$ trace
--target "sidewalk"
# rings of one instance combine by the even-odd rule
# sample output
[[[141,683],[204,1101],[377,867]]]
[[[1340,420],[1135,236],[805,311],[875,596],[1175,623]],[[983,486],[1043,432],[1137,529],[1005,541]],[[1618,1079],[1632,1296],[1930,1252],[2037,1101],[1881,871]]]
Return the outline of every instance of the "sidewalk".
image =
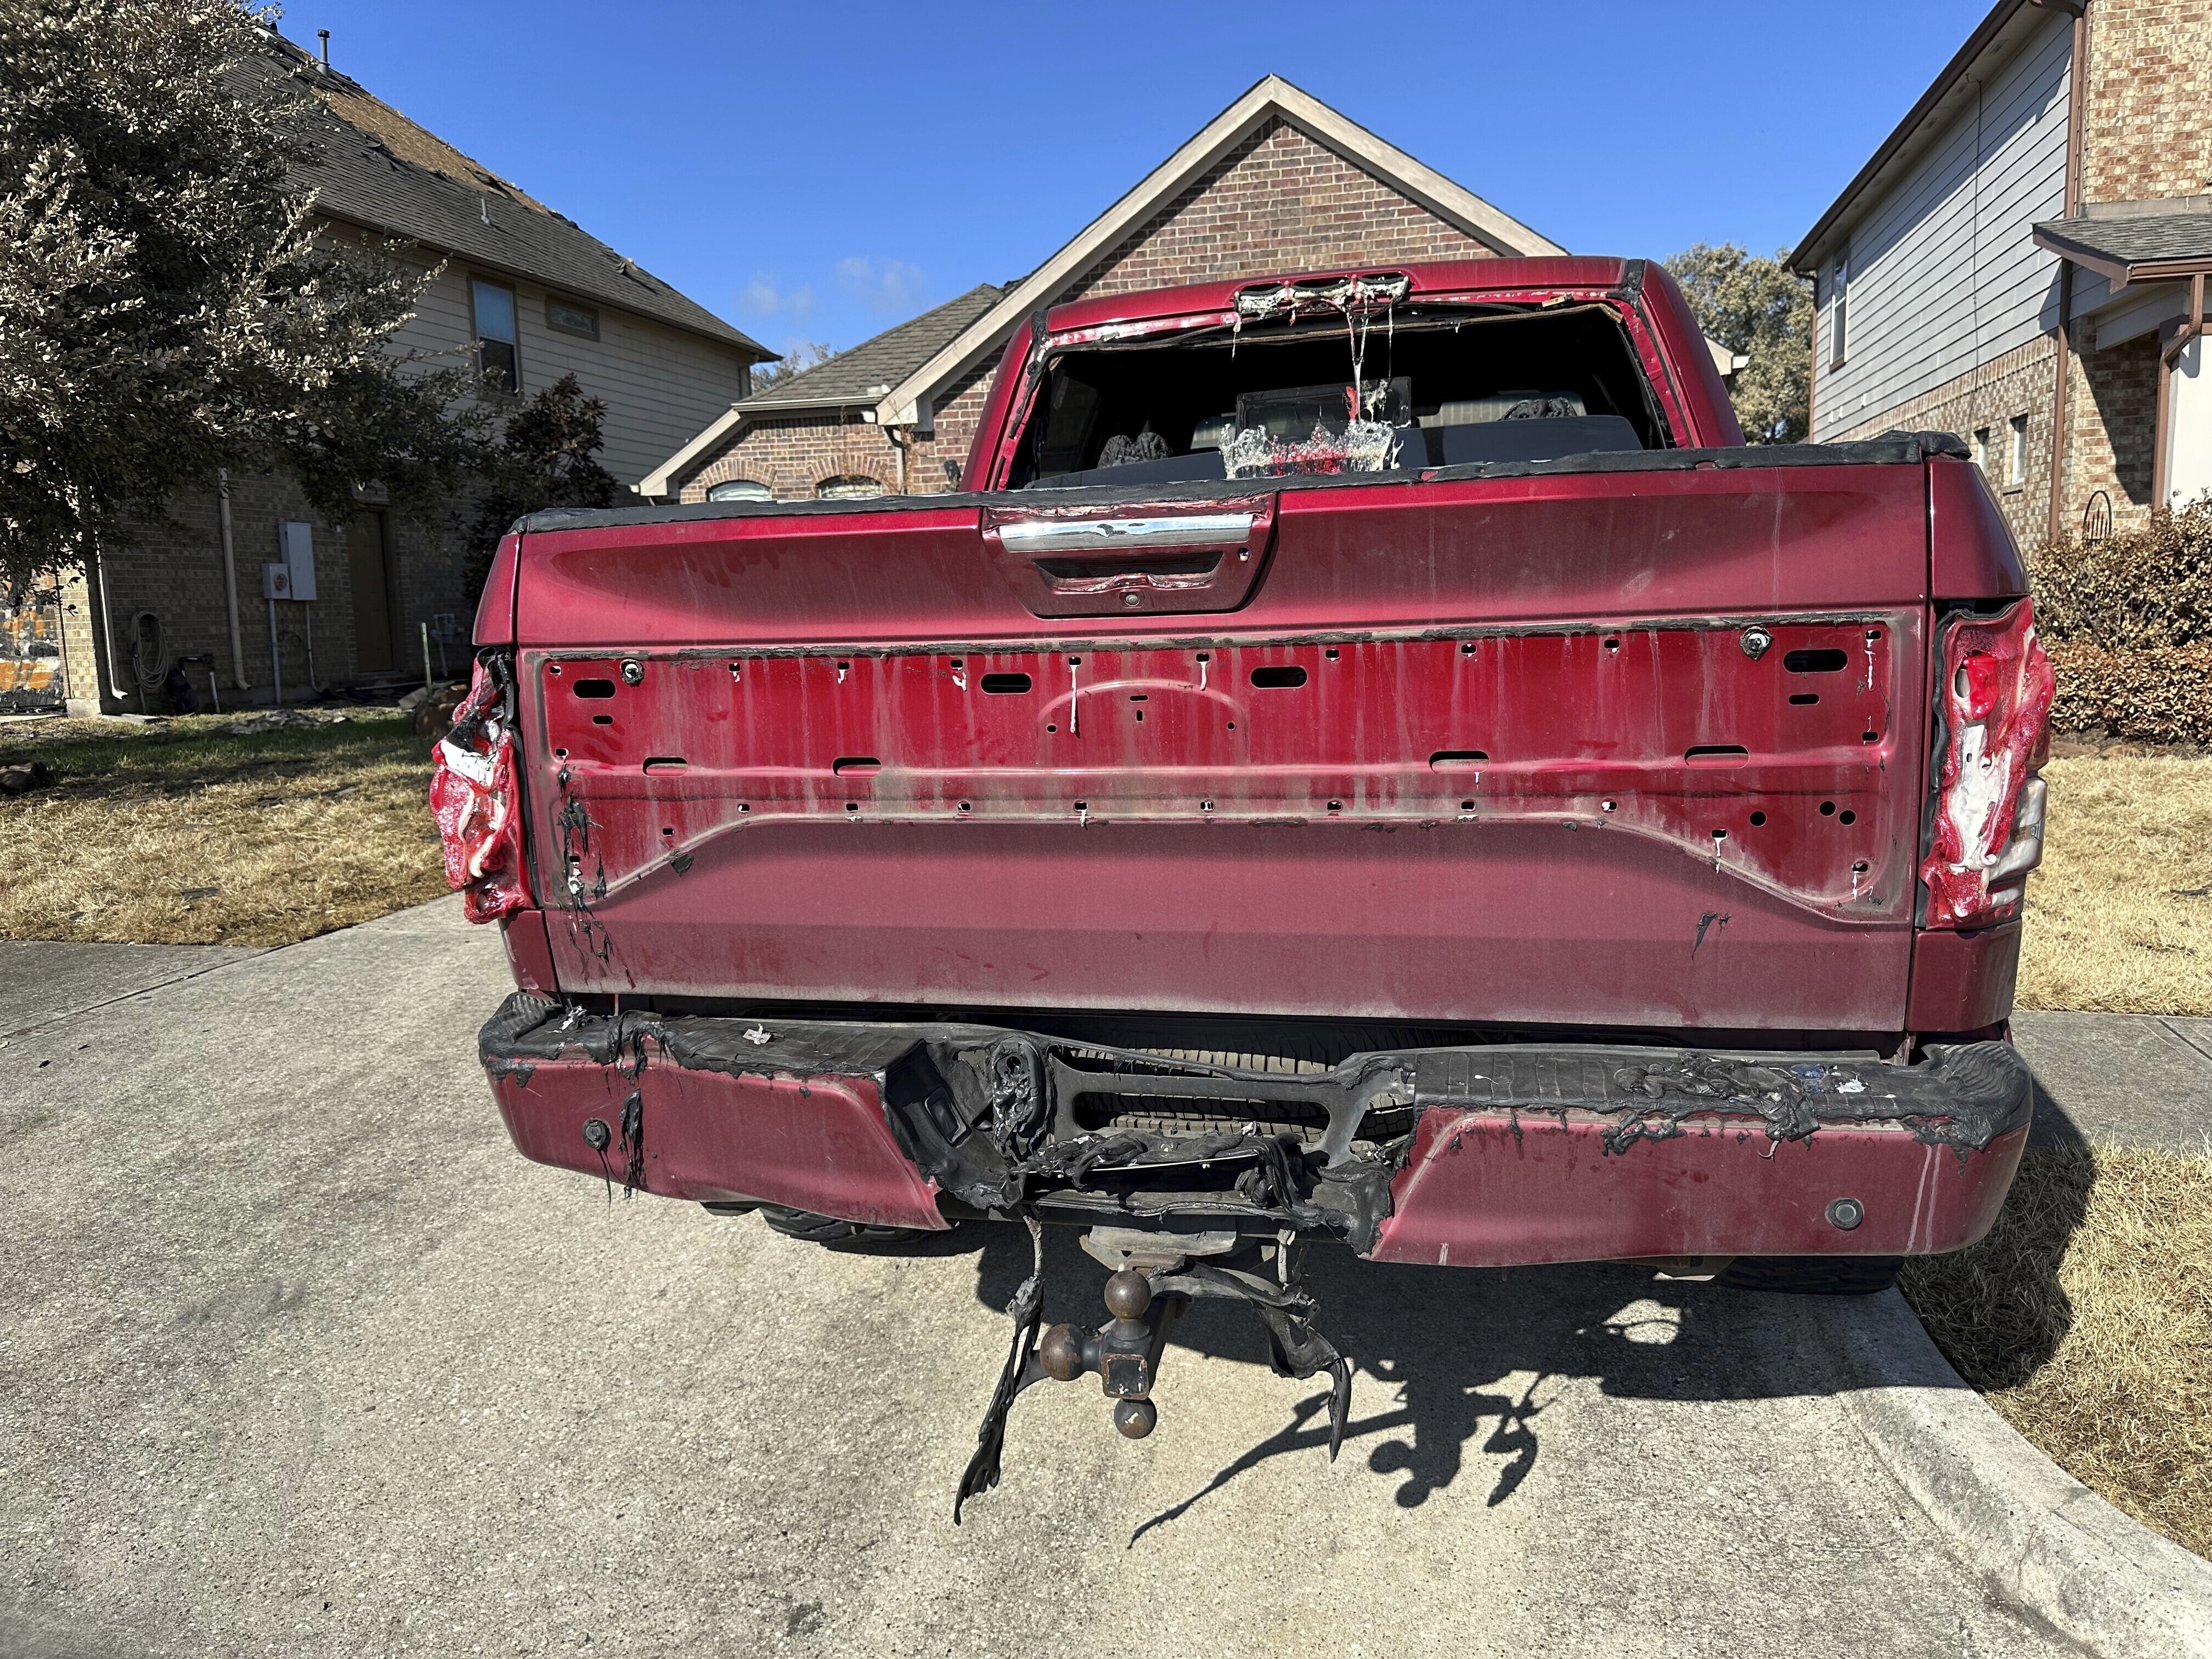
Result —
[[[2053,1146],[2075,1134],[2094,1143],[2153,1147],[2185,1153],[2203,1153],[2212,1133],[2212,1019],[2111,1013],[2017,1011],[2013,1020],[2014,1040],[2036,1076],[2035,1125],[2030,1145]]]

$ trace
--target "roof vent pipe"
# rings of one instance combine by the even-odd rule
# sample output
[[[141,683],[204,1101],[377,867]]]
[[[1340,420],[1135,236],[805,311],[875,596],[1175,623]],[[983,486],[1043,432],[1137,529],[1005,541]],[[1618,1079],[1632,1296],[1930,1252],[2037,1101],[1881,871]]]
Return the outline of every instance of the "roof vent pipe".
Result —
[[[325,28],[317,31],[320,46],[320,59],[322,66],[327,70],[330,63],[329,53],[330,30]]]

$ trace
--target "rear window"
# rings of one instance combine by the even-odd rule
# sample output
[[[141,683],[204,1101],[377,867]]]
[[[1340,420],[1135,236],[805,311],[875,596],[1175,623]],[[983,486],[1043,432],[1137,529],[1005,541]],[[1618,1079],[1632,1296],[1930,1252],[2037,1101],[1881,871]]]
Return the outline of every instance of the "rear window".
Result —
[[[1346,304],[1287,303],[1273,313],[1121,342],[1088,344],[1052,354],[1020,437],[1011,486],[1143,484],[1553,459],[1566,454],[1672,447],[1672,439],[1619,312],[1601,301],[1520,304],[1374,301],[1355,294]]]

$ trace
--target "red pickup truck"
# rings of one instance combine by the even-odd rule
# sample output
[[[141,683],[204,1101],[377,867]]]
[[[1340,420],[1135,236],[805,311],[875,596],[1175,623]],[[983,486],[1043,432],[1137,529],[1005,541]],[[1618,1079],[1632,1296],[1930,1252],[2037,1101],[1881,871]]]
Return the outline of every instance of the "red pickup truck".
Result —
[[[1991,1225],[2027,1136],[2031,1083],[2007,1039],[2024,877],[2039,858],[2051,682],[2014,544],[1955,438],[1915,433],[1833,446],[1747,447],[1683,297],[1656,264],[1564,257],[1413,265],[1115,295],[1040,311],[1008,344],[957,494],[536,514],[504,541],[477,617],[477,687],[442,750],[433,799],[471,916],[500,921],[519,988],[483,1030],[482,1056],[511,1137],[528,1157],[826,1239],[932,1231],[987,1218],[1076,1227],[1108,1267],[1106,1323],[1043,1334],[1033,1277],[963,1496],[995,1482],[1006,1406],[1030,1382],[1097,1372],[1124,1433],[1146,1432],[1165,1329],[1193,1296],[1243,1299],[1266,1323],[1284,1372],[1346,1377],[1294,1270],[1309,1243],[1379,1261],[1469,1266],[1662,1258],[1767,1288],[1872,1289],[1907,1255],[1959,1249]]]

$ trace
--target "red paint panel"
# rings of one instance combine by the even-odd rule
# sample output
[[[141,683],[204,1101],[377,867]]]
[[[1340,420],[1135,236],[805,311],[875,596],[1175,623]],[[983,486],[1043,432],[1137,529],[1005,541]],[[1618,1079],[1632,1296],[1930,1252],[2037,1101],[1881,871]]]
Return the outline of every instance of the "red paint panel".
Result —
[[[473,626],[473,640],[478,647],[514,644],[516,637],[514,605],[520,562],[520,537],[509,534],[500,540],[481,595]]]
[[[1274,550],[1235,622],[1250,633],[1342,633],[1703,616],[1764,619],[1803,611],[1848,612],[1922,604],[1927,573],[1925,468],[1904,465],[1740,471],[1545,476],[1426,483],[1378,483],[1280,492]],[[518,602],[520,637],[533,646],[635,649],[1010,644],[1062,639],[1188,637],[1189,617],[1037,618],[985,545],[977,507],[921,507],[899,511],[719,519],[535,533]]]
[[[1915,934],[1906,1029],[1919,1033],[1953,1033],[1982,1030],[2006,1018],[2011,1010],[2016,983],[2022,924],[2019,921],[1966,933],[1929,929]]]
[[[1364,823],[1540,817],[1664,841],[1681,854],[1814,908],[1861,920],[1902,920],[1910,893],[1918,808],[1890,768],[1913,733],[1893,732],[1890,709],[1915,702],[1917,615],[1904,611],[1849,623],[1775,623],[1761,658],[1747,656],[1738,629],[1661,627],[1435,640],[1151,649],[634,659],[634,686],[615,659],[526,653],[521,668],[534,729],[534,822],[553,823],[568,799],[589,803],[593,866],[613,890],[673,853],[693,854],[715,835],[798,816],[930,822],[1200,822],[1291,817]],[[558,842],[538,836],[540,890],[563,890]]]
[[[1928,462],[1929,509],[1930,593],[1939,600],[2011,598],[2028,592],[2025,568],[2018,547],[1978,466],[1955,458],[1935,458]]]
[[[785,822],[715,837],[683,874],[664,864],[591,910],[592,933],[554,912],[548,921],[562,984],[568,990],[1060,1008],[1180,1009],[1302,1015],[1869,1031],[1901,1029],[1910,931],[1819,917],[1650,839],[1551,823],[1402,825],[860,823]]]
[[[636,1079],[586,1060],[564,1060],[495,1073],[491,1086],[517,1150],[536,1161],[621,1181],[629,1162],[618,1140],[609,1144],[604,1160],[584,1139],[584,1123],[593,1117],[618,1131],[625,1101],[634,1088],[641,1097],[644,1147],[642,1186],[653,1194],[694,1200],[754,1199],[858,1221],[939,1231],[947,1225],[935,1206],[933,1187],[897,1152],[872,1084],[862,1079],[726,1075],[648,1064]]]
[[[1808,1142],[1771,1142],[1757,1122],[1691,1119],[1685,1136],[1607,1154],[1600,1139],[1607,1121],[1592,1115],[1556,1119],[1433,1109],[1422,1116],[1412,1156],[1393,1186],[1395,1213],[1383,1223],[1372,1260],[1481,1267],[1671,1255],[1919,1255],[1956,1249],[1980,1239],[1992,1224],[2025,1146],[2025,1127],[2002,1135],[1979,1153],[1918,1143],[1906,1128],[1822,1128]],[[1846,1196],[1864,1206],[1863,1224],[1846,1233],[1826,1220],[1827,1205]]]
[[[514,911],[501,920],[502,943],[518,988],[543,995],[558,996],[559,987],[552,960],[543,912],[533,908]]]
[[[1341,271],[1391,271],[1407,275],[1414,295],[1528,294],[1532,299],[1560,290],[1604,290],[1620,285],[1626,262],[1614,256],[1567,256],[1564,257],[1504,258],[1420,263],[1384,262],[1335,266]],[[1322,273],[1294,270],[1254,273],[1232,279],[1139,292],[1114,293],[1077,300],[1051,308],[1048,328],[1055,335],[1115,324],[1229,310],[1239,291],[1251,287]]]

